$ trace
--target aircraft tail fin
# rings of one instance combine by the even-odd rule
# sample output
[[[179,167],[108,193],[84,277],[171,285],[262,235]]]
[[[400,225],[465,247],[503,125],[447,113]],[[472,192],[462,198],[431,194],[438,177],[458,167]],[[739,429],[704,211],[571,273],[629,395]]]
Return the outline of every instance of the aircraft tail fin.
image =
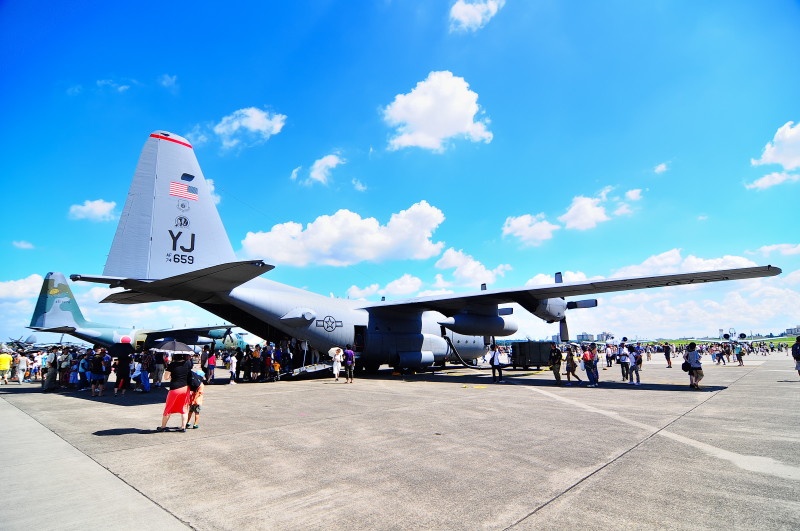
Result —
[[[104,270],[104,275],[135,279],[161,279],[236,260],[234,252],[215,205],[212,190],[203,175],[192,147],[186,139],[172,133],[157,131],[150,135],[142,150]]]
[[[69,286],[63,274],[56,272],[49,272],[44,279],[31,321],[29,328],[45,331],[63,332],[83,326],[87,323]]]

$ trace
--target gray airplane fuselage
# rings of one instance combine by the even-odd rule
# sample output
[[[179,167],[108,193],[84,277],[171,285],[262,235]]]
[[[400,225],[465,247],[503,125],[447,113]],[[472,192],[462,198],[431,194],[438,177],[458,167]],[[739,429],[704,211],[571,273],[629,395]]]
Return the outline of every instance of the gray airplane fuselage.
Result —
[[[387,310],[379,311],[362,309],[363,301],[327,297],[262,278],[256,278],[236,288],[221,297],[228,303],[289,336],[308,341],[312,347],[324,352],[334,346],[354,345],[359,348],[364,363],[370,365],[391,364],[397,366],[415,366],[444,361],[449,352],[448,346],[442,335],[442,326],[438,324],[446,317],[438,312],[428,311],[413,315]],[[476,359],[485,353],[484,336],[463,335],[447,330],[447,334],[464,359]],[[257,335],[263,331],[249,330]]]

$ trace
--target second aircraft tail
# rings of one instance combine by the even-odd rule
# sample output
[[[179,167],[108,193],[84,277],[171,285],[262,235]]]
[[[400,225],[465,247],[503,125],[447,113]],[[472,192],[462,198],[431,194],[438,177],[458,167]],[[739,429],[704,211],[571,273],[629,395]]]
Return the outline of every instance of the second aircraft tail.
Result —
[[[45,331],[63,332],[83,326],[87,323],[69,286],[63,274],[56,272],[49,272],[44,279],[31,321],[29,328]]]

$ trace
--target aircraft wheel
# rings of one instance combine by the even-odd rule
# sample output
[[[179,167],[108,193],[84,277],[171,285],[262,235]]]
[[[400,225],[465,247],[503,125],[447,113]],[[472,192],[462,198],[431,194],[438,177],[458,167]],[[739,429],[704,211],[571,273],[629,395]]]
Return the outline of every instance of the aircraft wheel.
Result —
[[[362,368],[365,373],[370,374],[375,374],[379,371],[380,365],[381,364],[373,363],[369,363],[365,364],[362,364]]]

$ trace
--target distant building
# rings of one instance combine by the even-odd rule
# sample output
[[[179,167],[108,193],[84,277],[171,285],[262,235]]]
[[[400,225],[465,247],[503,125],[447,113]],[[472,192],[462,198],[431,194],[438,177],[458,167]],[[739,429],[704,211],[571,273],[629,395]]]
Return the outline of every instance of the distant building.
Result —
[[[595,340],[594,335],[584,332],[582,333],[577,335],[576,338],[579,341],[593,341]]]
[[[561,341],[560,334],[556,334],[551,337],[551,340],[556,343],[560,343]]]
[[[800,335],[800,325],[795,326],[797,327],[791,328],[787,328],[785,331],[785,335],[789,336],[796,335]]]
[[[611,340],[614,338],[613,334],[607,332],[603,332],[599,334],[598,334],[596,338],[596,341],[601,342],[605,342]]]

